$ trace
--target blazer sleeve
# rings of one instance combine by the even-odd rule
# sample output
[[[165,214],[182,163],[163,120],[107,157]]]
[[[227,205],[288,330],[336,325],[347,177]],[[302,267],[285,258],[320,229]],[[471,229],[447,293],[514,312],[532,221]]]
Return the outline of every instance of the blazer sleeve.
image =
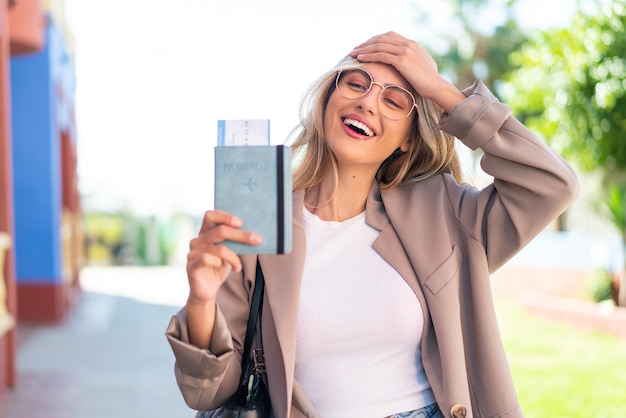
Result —
[[[456,137],[472,150],[480,148],[483,152],[481,168],[494,178],[493,183],[480,191],[447,182],[447,190],[457,218],[474,237],[485,244],[490,272],[495,271],[560,215],[576,198],[579,188],[576,176],[569,164],[552,150],[540,139],[513,116],[510,108],[498,100],[480,80],[462,92],[468,97],[456,106],[449,114],[444,114],[439,124],[440,128]]]
[[[166,331],[166,337],[173,351],[175,358],[174,372],[178,386],[187,405],[194,410],[212,410],[222,406],[236,390],[241,374],[241,356],[249,311],[250,281],[244,279],[242,273],[233,272],[227,279],[218,293],[218,302],[216,310],[216,319],[212,339],[208,350],[198,348],[190,343],[188,331],[186,309],[182,309],[172,317]]]

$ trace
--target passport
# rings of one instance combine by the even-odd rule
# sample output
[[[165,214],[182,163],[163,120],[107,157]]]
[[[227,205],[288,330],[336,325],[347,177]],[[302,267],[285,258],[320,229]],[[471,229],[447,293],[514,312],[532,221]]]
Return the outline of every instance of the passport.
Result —
[[[239,216],[243,222],[242,229],[260,234],[264,238],[261,245],[249,245],[225,240],[224,244],[239,254],[285,254],[291,251],[292,239],[292,193],[291,170],[291,147],[281,145],[215,146],[215,177],[214,204],[215,208]]]

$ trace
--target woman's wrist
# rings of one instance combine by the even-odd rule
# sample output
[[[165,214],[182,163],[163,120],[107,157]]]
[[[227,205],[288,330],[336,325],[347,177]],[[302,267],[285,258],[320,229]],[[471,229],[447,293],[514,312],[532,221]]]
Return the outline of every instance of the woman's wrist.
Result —
[[[199,298],[188,296],[186,304],[187,308],[200,309],[205,309],[214,307],[216,304],[216,297],[208,298]]]
[[[195,346],[202,349],[208,349],[212,338],[214,325],[216,316],[216,304],[215,300],[207,301],[188,300],[186,307],[187,315],[187,324],[190,343]]]
[[[427,93],[424,97],[434,102],[442,108],[446,113],[450,113],[458,104],[467,97],[457,88],[446,80],[442,79],[441,82],[432,86],[431,93]]]

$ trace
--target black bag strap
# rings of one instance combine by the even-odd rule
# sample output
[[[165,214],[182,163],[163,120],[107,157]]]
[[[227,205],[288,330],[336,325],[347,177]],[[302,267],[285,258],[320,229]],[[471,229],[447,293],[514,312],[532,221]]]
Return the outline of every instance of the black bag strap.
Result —
[[[488,199],[482,221],[482,232],[483,244],[486,254],[487,252],[487,246],[488,244],[487,239],[488,227],[487,220],[495,201],[497,194],[497,189],[494,187],[489,196]]]
[[[259,262],[257,258],[256,275],[255,284],[247,326],[246,334],[244,344],[244,353],[243,351],[241,370],[242,368],[241,383],[243,384],[247,378],[248,374],[247,370],[248,368],[252,342],[256,328],[257,320],[260,315],[260,311],[262,306],[264,290],[264,276]]]

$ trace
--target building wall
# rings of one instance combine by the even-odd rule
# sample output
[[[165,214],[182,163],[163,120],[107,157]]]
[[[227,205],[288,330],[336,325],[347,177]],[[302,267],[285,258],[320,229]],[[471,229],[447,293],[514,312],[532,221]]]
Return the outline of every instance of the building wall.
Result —
[[[79,267],[78,257],[80,210],[76,178],[76,141],[74,111],[74,76],[73,61],[67,50],[73,50],[73,40],[63,16],[63,1],[21,0],[16,2],[0,1],[0,396],[9,388],[17,386],[15,321],[58,321],[63,319],[75,299],[67,296],[77,288]]]
[[[44,47],[36,53],[11,57],[12,115],[14,182],[16,276],[18,297],[18,316],[20,320],[54,322],[62,320],[66,314],[72,299],[72,279],[64,276],[64,262],[63,227],[64,217],[63,193],[64,184],[69,187],[76,182],[63,181],[63,141],[69,141],[74,147],[68,114],[74,109],[63,108],[72,102],[63,98],[68,95],[73,95],[73,84],[66,81],[73,80],[73,70],[62,35],[52,21],[48,19]]]
[[[38,0],[24,0],[18,3],[5,1],[0,2],[0,242],[0,301],[0,317],[0,387],[0,394],[17,384],[16,361],[16,340],[15,319],[17,315],[17,301],[15,275],[14,240],[14,202],[11,117],[10,54],[34,52],[40,48],[43,41],[43,31],[41,5]]]

